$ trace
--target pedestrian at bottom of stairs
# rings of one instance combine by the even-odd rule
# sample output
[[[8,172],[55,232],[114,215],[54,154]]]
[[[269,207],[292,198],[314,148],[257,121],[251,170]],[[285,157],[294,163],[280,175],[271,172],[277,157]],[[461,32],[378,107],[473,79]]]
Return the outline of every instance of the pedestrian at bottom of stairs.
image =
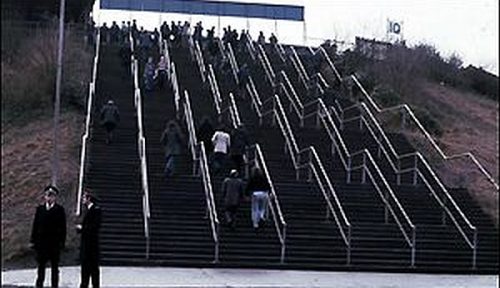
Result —
[[[51,269],[51,287],[58,287],[59,279],[59,269],[60,252],[65,248],[66,230],[66,216],[64,208],[60,205],[56,203],[56,199],[59,192],[56,187],[49,185],[44,190],[44,204],[37,206],[32,228],[30,243],[30,247],[34,249],[36,253],[36,260],[38,265],[37,270],[37,277],[35,287],[43,287],[45,276],[46,263],[50,261]]]
[[[270,186],[268,182],[261,169],[257,167],[252,167],[251,175],[246,188],[246,193],[247,197],[251,195],[251,215],[253,227],[256,231],[260,227],[261,227],[267,218]]]
[[[99,257],[99,231],[101,224],[101,209],[97,204],[98,198],[88,190],[86,190],[82,198],[83,204],[86,208],[82,223],[75,226],[77,231],[77,232],[81,234],[80,254],[81,268],[81,283],[80,288],[87,288],[91,279],[93,288],[98,288],[100,284]]]
[[[224,201],[225,213],[225,222],[230,228],[234,230],[236,226],[237,214],[240,203],[243,197],[244,189],[244,185],[243,181],[239,177],[238,172],[234,169],[230,171],[229,176],[225,178],[222,184],[221,190]]]

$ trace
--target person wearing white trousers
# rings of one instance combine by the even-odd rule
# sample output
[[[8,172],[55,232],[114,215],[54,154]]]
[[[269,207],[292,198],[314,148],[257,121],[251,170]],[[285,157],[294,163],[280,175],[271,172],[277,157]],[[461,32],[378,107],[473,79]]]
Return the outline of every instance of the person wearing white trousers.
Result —
[[[253,167],[251,175],[246,188],[246,193],[248,197],[251,192],[252,202],[252,218],[252,222],[254,229],[258,229],[261,225],[263,221],[267,220],[267,212],[270,186],[266,178],[258,167]]]

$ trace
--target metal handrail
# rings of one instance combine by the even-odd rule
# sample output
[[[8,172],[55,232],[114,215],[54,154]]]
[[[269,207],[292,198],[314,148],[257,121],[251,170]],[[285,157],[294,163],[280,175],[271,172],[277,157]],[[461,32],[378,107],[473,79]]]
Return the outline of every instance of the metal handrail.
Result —
[[[335,190],[329,178],[326,173],[326,171],[322,162],[318,155],[314,146],[310,146],[302,150],[299,153],[309,152],[309,177],[314,176],[317,184],[321,191],[327,203],[328,210],[327,211],[327,218],[330,212],[334,217],[335,222],[339,228],[340,233],[345,244],[347,248],[347,263],[349,266],[351,259],[351,240],[352,228],[350,223],[345,213]],[[328,190],[334,199],[344,225],[348,231],[344,231],[342,228],[343,226],[339,218],[339,217],[335,211],[331,201],[325,190],[325,186],[320,178],[321,176],[326,183]],[[318,167],[317,169],[314,164],[315,162]]]
[[[233,126],[235,128],[236,128],[241,125],[241,122],[239,114],[235,101],[235,100],[233,95],[231,91],[229,94],[230,104],[230,112],[232,120]]]
[[[304,150],[299,150],[299,149],[280,100],[278,95],[273,96],[273,107],[271,111],[274,117],[273,119],[277,120],[280,129],[285,139],[285,143],[288,147],[289,154],[296,171],[297,179],[299,178],[299,169],[304,168],[297,160],[297,159]],[[347,235],[342,229],[342,225],[337,225],[348,249],[347,256],[347,264],[350,264],[351,231],[351,226],[347,218],[332,186],[328,179],[327,181],[328,189],[335,199],[345,225],[348,227]],[[327,206],[330,210],[331,214],[335,216],[336,222],[339,224],[340,222],[331,202],[330,199],[324,190],[325,189],[320,179],[316,169],[310,162],[307,167],[312,167],[311,171],[315,172],[315,179],[317,180],[318,184],[322,190]],[[327,179],[326,173],[318,157],[318,164],[323,177],[323,178]],[[315,149],[312,146],[308,149]],[[264,114],[259,116],[263,118]]]
[[[171,69],[171,62],[169,50],[168,46],[168,41],[166,38],[164,41],[163,39],[163,43],[164,49],[162,51],[165,58],[167,62],[167,65],[168,69]],[[171,81],[171,77],[170,73],[167,73],[167,76],[170,81]],[[160,34],[161,36],[161,33]]]
[[[89,93],[87,101],[87,108],[86,113],[85,128],[84,132],[82,136],[82,146],[80,156],[80,165],[78,182],[77,197],[77,201],[75,215],[80,217],[81,211],[81,199],[83,191],[83,184],[85,169],[87,161],[87,148],[90,135],[90,129],[93,100],[95,93],[95,86],[97,79],[97,68],[99,59],[100,35],[100,30],[98,29],[96,40],[97,38],[96,44],[94,60],[93,64],[92,77],[91,81],[89,84]]]
[[[137,60],[131,56],[132,66],[133,70],[134,90],[134,102],[136,110],[137,115],[138,133],[138,139],[137,141],[140,161],[141,181],[143,193],[143,210],[144,226],[144,230],[146,241],[146,259],[149,259],[150,243],[150,226],[149,224],[151,215],[150,214],[149,189],[148,185],[146,151],[145,140],[144,136],[142,108],[142,100],[141,93],[139,85],[138,77],[139,71],[139,66]],[[133,47],[133,44],[130,46]]]
[[[284,263],[285,254],[286,246],[286,230],[287,224],[284,219],[279,202],[278,197],[275,190],[274,185],[267,167],[260,145],[257,143],[247,148],[247,152],[253,150],[254,150],[254,158],[255,166],[260,167],[264,173],[268,183],[270,190],[271,197],[268,197],[268,201],[271,212],[274,222],[276,230],[281,246],[281,251],[280,262]],[[279,224],[281,224],[281,228],[280,230]]]
[[[219,263],[219,241],[218,237],[219,223],[214,199],[212,186],[211,179],[209,171],[207,158],[205,148],[203,141],[201,141],[197,144],[200,150],[200,165],[202,177],[204,185],[205,195],[207,204],[207,208],[209,212],[211,230],[215,246],[214,249],[214,263]]]
[[[180,94],[178,81],[177,76],[175,63],[173,62],[172,61],[171,68],[170,67],[171,71],[170,70],[171,78],[170,76],[173,91],[174,95],[174,102],[177,114],[178,115],[179,115],[180,109]]]
[[[340,74],[334,65],[329,56],[326,52],[323,47],[320,46],[318,50],[316,50],[321,52],[329,66],[332,70],[337,78],[337,79],[340,83],[343,81],[341,76],[340,75]]]
[[[217,45],[219,49],[219,52],[222,57],[222,59],[225,59],[226,57],[224,50],[224,46],[221,39],[217,37],[214,39],[216,39]]]
[[[366,91],[355,76],[351,74],[351,77],[363,94],[370,104],[375,110],[378,113],[382,113],[388,111],[399,109],[403,109],[407,113],[427,139],[435,149],[441,157],[445,160],[450,160],[464,157],[469,158],[473,161],[474,164],[487,179],[495,188],[497,193],[499,189],[498,184],[488,171],[484,167],[471,152],[467,152],[448,156],[443,151],[436,143],[434,139],[430,135],[430,134],[423,126],[415,115],[411,108],[407,104],[403,104],[395,106],[382,109],[378,106],[372,98]]]
[[[186,89],[184,92],[185,95],[183,104],[186,116],[185,118],[189,136],[189,140],[188,144],[192,153],[193,165],[193,173],[197,174],[196,163],[199,162],[199,166],[201,173],[205,194],[205,198],[207,205],[207,211],[209,215],[212,234],[214,242],[214,263],[219,262],[219,237],[218,239],[219,222],[215,205],[211,180],[206,153],[203,142],[197,142],[195,127],[190,102],[189,94]]]
[[[208,77],[209,83],[211,90],[217,114],[219,115],[221,114],[221,110],[220,106],[222,102],[218,85],[213,68],[211,63],[207,66],[209,67],[208,72],[209,70]]]
[[[417,176],[419,176],[427,187],[432,193],[443,210],[443,225],[445,220],[445,215],[447,215],[451,218],[457,229],[463,237],[466,242],[473,250],[474,256],[476,252],[476,227],[470,224],[470,222],[461,209],[456,204],[444,185],[442,185],[440,181],[422,156],[419,151],[398,155],[389,139],[377,120],[368,108],[365,103],[355,104],[356,107],[362,107],[361,111],[365,113],[378,131],[380,137],[377,137],[369,124],[362,115],[349,119],[349,121],[359,118],[363,122],[378,145],[379,151],[383,151],[384,154],[394,172],[397,174],[397,182],[400,183],[400,174],[411,171],[414,171],[414,184],[416,184]],[[394,164],[394,162],[381,141],[383,141],[387,145],[392,156],[395,157],[398,162],[402,159],[409,156],[413,156],[420,160],[439,186],[441,191],[445,196],[453,205],[453,210],[457,212],[459,216],[473,233],[473,240],[469,239],[463,231],[462,227],[459,225],[451,211],[446,205],[449,201],[441,201],[435,190],[431,186],[426,178],[417,165],[417,161],[415,161],[415,167],[408,169],[401,169]],[[345,111],[352,108],[353,106],[344,109],[339,111]],[[335,116],[339,117],[337,112],[335,112]],[[473,265],[475,268],[475,260],[473,260],[474,264]],[[335,103],[339,106],[338,102]]]
[[[246,34],[246,41],[245,45],[253,61],[255,61],[256,57],[255,52],[256,54],[255,47],[251,38],[250,34],[245,32]]]
[[[233,49],[232,48],[231,43],[228,42],[227,45],[227,51],[230,63],[232,69],[232,73],[235,79],[236,84],[239,84],[239,80],[238,75],[239,71],[238,64],[234,55]]]
[[[200,48],[199,44],[200,43],[196,40],[194,44],[195,45],[194,49],[196,61],[198,65],[201,77],[203,82],[206,82],[206,68],[204,62],[203,55]]]
[[[292,50],[292,54],[291,56],[293,60],[294,58],[299,69],[298,70],[299,77],[302,78],[304,86],[307,88],[310,80],[309,76],[306,71],[303,65],[301,60],[298,55],[294,47],[292,46],[290,46],[291,52]]]
[[[364,182],[366,172],[371,173],[366,164],[366,159],[363,155],[363,166],[352,167],[352,158],[357,155],[364,154],[368,151],[363,150],[352,153],[349,152],[341,135],[331,117],[326,106],[321,98],[319,98],[310,102],[305,105],[302,104],[285,73],[282,71],[283,78],[294,95],[293,99],[285,92],[290,102],[296,101],[301,110],[295,109],[296,112],[302,126],[305,118],[315,114],[305,115],[304,111],[304,107],[310,106],[314,104],[318,105],[316,112],[317,120],[322,120],[324,127],[337,151],[342,151],[345,154],[339,153],[341,161],[347,173],[347,182],[350,183],[351,176],[351,172],[362,168],[362,178]],[[373,177],[370,176],[370,178],[385,205],[386,215],[389,210],[391,213],[412,250],[412,255],[414,255],[415,243],[407,234],[393,210],[392,206],[387,200],[381,192]],[[385,178],[381,173],[377,173],[382,180],[384,186],[389,193],[389,195],[394,201],[399,210],[412,230],[412,236],[414,233],[415,228],[413,224],[410,220],[406,212],[402,207],[398,199],[397,199]],[[379,172],[378,166],[374,161],[372,164],[377,172]],[[328,127],[328,123],[333,129],[333,133]],[[412,267],[414,263],[414,256],[412,256]],[[340,150],[338,142],[340,142],[340,146],[343,150]],[[325,122],[324,117],[329,121]]]
[[[365,124],[372,136],[378,144],[380,154],[382,150],[391,167],[397,175],[398,183],[400,182],[400,174],[405,172],[414,171],[414,183],[416,183],[417,177],[416,179],[417,174],[432,193],[443,210],[443,222],[444,220],[445,213],[451,218],[457,229],[463,237],[466,242],[473,250],[473,267],[475,267],[476,243],[477,232],[476,227],[472,225],[461,209],[458,207],[446,188],[435,174],[419,151],[398,155],[391,142],[375,117],[365,103],[361,103],[356,105],[356,107],[362,107],[361,111],[367,115],[381,136],[382,137],[377,137],[369,124],[362,115],[352,118],[351,120],[358,118]],[[461,227],[456,220],[450,209],[446,205],[449,201],[441,201],[435,190],[431,186],[423,173],[418,168],[416,160],[415,163],[415,167],[413,168],[403,170],[396,166],[381,141],[383,141],[388,146],[389,150],[399,164],[401,159],[410,156],[414,156],[421,161],[438,185],[440,189],[447,199],[452,203],[452,207],[459,215],[473,234],[473,240],[469,239]],[[352,106],[346,108],[343,112],[354,107]],[[337,113],[334,114],[338,117]]]
[[[258,57],[261,63],[262,67],[264,67],[265,72],[272,87],[276,86],[275,85],[275,79],[276,77],[272,67],[269,61],[265,51],[262,46],[263,45],[257,44],[258,49],[259,53],[258,52]]]

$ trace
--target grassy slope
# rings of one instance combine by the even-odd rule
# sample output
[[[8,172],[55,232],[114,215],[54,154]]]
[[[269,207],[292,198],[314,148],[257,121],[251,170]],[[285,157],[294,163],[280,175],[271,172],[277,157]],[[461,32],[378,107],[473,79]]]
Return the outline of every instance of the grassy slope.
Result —
[[[30,123],[21,127],[2,127],[2,189],[1,193],[2,209],[2,267],[24,267],[34,265],[33,252],[28,247],[31,226],[36,205],[43,202],[41,191],[51,180],[51,168],[53,124],[52,118],[48,117]],[[76,220],[74,214],[76,201],[75,194],[79,169],[79,148],[83,121],[83,117],[76,111],[67,111],[62,114],[60,125],[60,177],[60,185],[62,192],[57,201],[66,208],[68,229],[67,248],[62,258],[63,263],[70,263],[75,260],[79,241],[73,228]]]
[[[497,183],[499,178],[498,174],[499,154],[498,146],[499,118],[498,102],[473,93],[433,83],[425,82],[419,86],[422,92],[421,97],[410,99],[404,99],[413,107],[422,108],[434,115],[438,115],[438,121],[444,132],[437,142],[447,156],[467,152],[472,152],[478,160],[491,174]],[[454,160],[438,163],[440,173],[445,183],[453,187],[460,186],[466,186],[482,207],[495,221],[498,226],[498,191],[494,191],[491,185],[485,178],[471,161],[467,160]],[[440,157],[430,157],[438,162]],[[427,144],[427,151],[434,151]]]

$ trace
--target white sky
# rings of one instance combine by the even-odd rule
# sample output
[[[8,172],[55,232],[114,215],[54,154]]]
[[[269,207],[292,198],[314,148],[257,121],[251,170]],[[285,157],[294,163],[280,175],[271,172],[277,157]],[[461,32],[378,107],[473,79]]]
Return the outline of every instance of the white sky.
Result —
[[[454,53],[460,56],[465,65],[472,64],[499,75],[499,0],[345,0],[269,0],[265,1],[233,0],[239,2],[305,5],[305,22],[308,45],[319,45],[322,39],[335,39],[353,42],[355,36],[386,40],[387,19],[402,22],[402,35],[409,45],[424,43],[434,45],[441,54],[446,57]],[[149,12],[136,12],[109,10],[102,10],[100,14],[95,9],[95,18],[98,23],[124,20],[137,19],[138,25],[150,29],[165,20],[169,21],[186,20],[193,22],[202,21],[205,28],[215,26],[217,32],[219,21],[221,28],[229,25],[240,30],[249,27],[252,35],[257,35],[258,31],[263,30],[266,37],[277,29],[278,39],[285,43],[304,44],[304,26],[302,22],[278,21],[257,19],[241,19],[230,17],[224,17],[153,13]]]

